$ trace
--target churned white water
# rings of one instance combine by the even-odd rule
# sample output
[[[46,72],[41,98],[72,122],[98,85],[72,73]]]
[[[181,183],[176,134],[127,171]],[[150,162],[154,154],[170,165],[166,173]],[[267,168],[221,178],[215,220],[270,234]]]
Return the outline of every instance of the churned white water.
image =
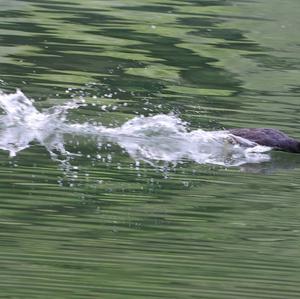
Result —
[[[82,124],[78,123],[72,124],[67,122],[67,112],[71,109],[80,109],[81,104],[73,101],[61,106],[56,106],[40,112],[34,106],[33,102],[20,91],[12,94],[0,94],[0,103],[3,113],[0,117],[0,149],[8,151],[10,156],[15,156],[18,152],[27,148],[36,143],[45,147],[53,158],[58,154],[67,156],[71,154],[65,150],[64,135],[68,134],[92,137],[97,142],[105,143],[106,142],[118,144],[123,149],[136,161],[141,160],[151,164],[156,161],[162,161],[176,163],[185,159],[203,164],[207,163],[228,166],[237,166],[247,163],[257,163],[267,161],[271,158],[265,153],[271,148],[258,145],[241,138],[233,136],[227,131],[205,131],[200,129],[192,131],[188,131],[187,124],[174,115],[161,114],[150,117],[136,117],[126,122],[119,127],[112,128],[86,123]]]

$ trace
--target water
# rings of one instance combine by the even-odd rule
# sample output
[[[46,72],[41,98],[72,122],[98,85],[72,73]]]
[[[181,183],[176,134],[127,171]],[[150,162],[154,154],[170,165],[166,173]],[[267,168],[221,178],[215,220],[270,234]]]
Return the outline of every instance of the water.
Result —
[[[298,109],[299,95],[299,4],[296,0],[278,1],[155,1],[64,1],[52,0],[48,2],[4,0],[0,7],[0,104],[1,108],[0,123],[0,282],[2,298],[279,298],[299,298],[299,266],[299,155],[278,152],[250,143],[236,144],[226,129],[236,127],[275,127],[294,137],[300,137]]]
[[[15,156],[18,152],[28,147],[34,142],[44,146],[49,152],[51,156],[56,158],[55,150],[69,158],[71,153],[65,150],[65,134],[92,137],[100,150],[102,145],[106,146],[112,142],[117,144],[129,154],[138,164],[140,159],[152,165],[154,161],[170,162],[174,165],[185,158],[200,163],[208,163],[227,166],[236,166],[248,163],[257,163],[270,160],[269,156],[260,153],[272,149],[230,134],[227,130],[206,132],[200,129],[188,132],[184,122],[174,116],[161,114],[147,117],[140,116],[128,121],[119,127],[111,128],[89,124],[69,124],[65,121],[67,110],[81,107],[79,103],[73,102],[51,108],[44,112],[39,112],[32,103],[20,90],[13,94],[0,96],[0,106],[6,113],[0,121],[2,130],[0,148],[8,151],[11,157]],[[95,155],[101,159],[100,154]],[[73,138],[73,143],[77,140]]]

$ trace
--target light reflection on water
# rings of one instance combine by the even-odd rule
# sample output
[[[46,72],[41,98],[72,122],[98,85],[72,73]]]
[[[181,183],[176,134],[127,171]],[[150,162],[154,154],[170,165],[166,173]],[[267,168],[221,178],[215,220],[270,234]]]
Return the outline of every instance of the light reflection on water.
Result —
[[[193,298],[297,298],[299,293],[299,156],[285,153],[271,153],[271,161],[258,164],[244,164],[241,169],[198,164],[187,161],[162,171],[145,163],[138,164],[113,143],[99,152],[94,141],[79,137],[68,144],[68,151],[80,151],[80,156],[70,157],[70,169],[61,169],[57,162],[50,159],[44,147],[34,143],[10,159],[5,151],[0,151],[0,221],[1,295],[6,298],[93,298],[101,296],[107,298]],[[203,129],[211,131],[234,127],[276,127],[295,137],[300,136],[298,110],[299,84],[298,1],[187,1],[86,1],[52,0],[47,2],[4,0],[0,7],[0,87],[6,94],[19,88],[36,101],[35,105],[40,110],[63,105],[72,98],[85,100],[86,106],[69,113],[69,124],[87,123],[108,128],[116,128],[137,116],[149,117],[172,113],[188,123],[191,130]]]

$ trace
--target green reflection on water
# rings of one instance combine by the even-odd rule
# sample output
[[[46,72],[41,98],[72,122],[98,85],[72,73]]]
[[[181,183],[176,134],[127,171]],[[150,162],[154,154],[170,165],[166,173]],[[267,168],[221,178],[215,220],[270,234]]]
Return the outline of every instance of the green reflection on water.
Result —
[[[44,149],[36,145],[9,159],[6,152],[0,152],[0,219],[1,297],[6,298],[271,298],[297,298],[299,293],[299,157],[287,154],[274,153],[271,162],[231,169],[193,164],[187,161],[165,172],[145,164],[137,165],[117,146],[103,151],[104,160],[95,160],[95,145],[85,140],[79,140],[79,145],[71,144],[69,149],[79,149],[84,155],[71,160],[71,164],[79,167],[69,171],[57,162],[52,161]],[[88,1],[53,0],[45,2],[6,0],[0,5],[0,87],[7,92],[19,87],[29,96],[35,98],[39,109],[62,103],[72,97],[85,97],[88,106],[72,113],[71,121],[120,124],[137,114],[178,113],[194,128],[210,128],[257,126],[273,126],[300,137],[298,108],[299,88],[299,64],[298,19],[299,4],[296,0],[280,1],[153,1]],[[117,105],[119,109],[108,112],[98,109],[102,106]]]

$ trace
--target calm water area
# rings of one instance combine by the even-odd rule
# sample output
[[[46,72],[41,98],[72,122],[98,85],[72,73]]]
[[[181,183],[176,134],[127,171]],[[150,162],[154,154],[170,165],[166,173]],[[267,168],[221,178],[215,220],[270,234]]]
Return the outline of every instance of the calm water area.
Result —
[[[250,155],[243,161],[240,155],[234,159],[218,152],[219,139],[213,146],[207,136],[206,150],[216,151],[214,158],[194,148],[205,132],[241,127],[274,127],[300,140],[300,39],[300,1],[296,0],[83,0],[1,0],[0,11],[0,153],[0,298],[23,299],[173,298],[234,299],[287,299],[300,298],[300,155],[275,151]]]

